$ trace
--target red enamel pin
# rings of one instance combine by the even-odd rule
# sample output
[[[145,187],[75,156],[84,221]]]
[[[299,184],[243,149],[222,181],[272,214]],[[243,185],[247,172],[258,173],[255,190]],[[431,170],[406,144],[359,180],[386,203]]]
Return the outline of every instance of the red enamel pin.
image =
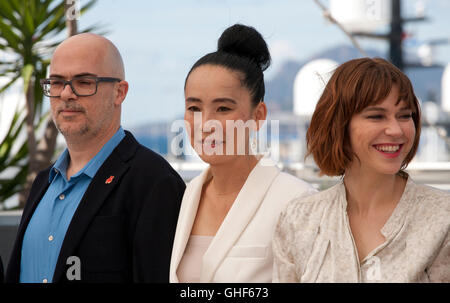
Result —
[[[114,177],[115,176],[110,176],[105,182],[105,184],[109,184],[113,181]]]

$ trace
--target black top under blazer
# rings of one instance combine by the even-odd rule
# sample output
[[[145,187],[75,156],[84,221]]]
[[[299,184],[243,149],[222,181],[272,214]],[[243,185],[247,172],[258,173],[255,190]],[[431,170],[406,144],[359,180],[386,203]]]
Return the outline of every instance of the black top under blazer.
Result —
[[[53,276],[53,282],[69,282],[66,273],[74,263],[65,264],[70,256],[77,256],[80,261],[81,282],[169,282],[169,267],[172,247],[180,205],[186,184],[165,159],[154,152],[139,144],[130,132],[126,131],[126,135],[99,169],[86,191],[70,223],[62,245]],[[16,239],[6,273],[6,282],[19,283],[22,243],[27,226],[37,206],[49,186],[49,168],[38,174],[32,186],[29,197],[23,212]]]

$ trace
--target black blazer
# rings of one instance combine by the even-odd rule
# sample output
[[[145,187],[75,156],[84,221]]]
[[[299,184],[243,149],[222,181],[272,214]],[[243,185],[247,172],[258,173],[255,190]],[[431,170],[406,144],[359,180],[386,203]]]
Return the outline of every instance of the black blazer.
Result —
[[[3,283],[4,278],[4,274],[3,263],[0,255],[0,283]]]
[[[81,282],[168,282],[171,253],[179,210],[185,187],[183,180],[162,157],[138,143],[132,134],[126,131],[126,135],[100,168],[87,189],[70,223],[62,245],[53,276],[53,282],[68,282],[67,272],[73,273],[73,263],[66,264],[70,256],[77,256],[80,262]],[[18,232],[6,273],[6,282],[19,282],[20,272],[22,241],[28,224],[37,206],[49,186],[49,169],[39,173],[34,182],[19,225]]]

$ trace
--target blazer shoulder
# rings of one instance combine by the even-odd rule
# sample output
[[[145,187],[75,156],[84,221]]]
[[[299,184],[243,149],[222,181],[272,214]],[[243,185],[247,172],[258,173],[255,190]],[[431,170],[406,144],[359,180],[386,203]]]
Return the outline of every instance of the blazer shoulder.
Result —
[[[40,183],[44,181],[48,182],[48,180],[51,168],[53,167],[53,163],[52,165],[45,169],[39,172],[36,177],[34,181],[34,183]]]
[[[150,149],[142,145],[140,145],[137,150],[135,159],[130,163],[132,176],[139,176],[147,180],[147,182],[151,180],[159,184],[163,183],[165,184],[170,183],[175,185],[179,188],[184,192],[186,185],[184,181],[178,173],[170,164],[168,161],[158,154]]]
[[[171,167],[168,161],[163,157],[154,151],[147,147],[138,143],[137,150],[136,148],[135,161],[138,162],[143,162],[139,165],[150,166],[154,168],[165,167]]]
[[[52,167],[53,166],[51,166],[46,169],[39,172],[33,182],[28,197],[28,201],[31,197],[32,200],[37,194],[39,194],[42,188],[49,186],[49,174]]]
[[[139,175],[145,175],[155,177],[174,177],[178,179],[182,180],[178,173],[177,173],[166,159],[151,149],[144,146],[138,142],[134,138],[131,133],[127,132],[127,136],[131,136],[131,139],[125,138],[129,142],[124,142],[125,144],[130,146],[130,149],[135,151],[132,156],[123,152],[123,146],[119,145],[117,151],[120,154],[125,157],[129,156],[129,157],[126,162],[130,165],[132,170]]]
[[[116,153],[126,162],[132,161],[133,162],[138,162],[140,166],[146,166],[159,167],[161,166],[166,167],[170,165],[162,156],[150,149],[139,143],[130,131],[125,131],[125,136],[115,149],[114,152]]]
[[[187,187],[190,187],[195,188],[200,185],[204,186],[203,185],[203,182],[205,178],[205,174],[209,173],[208,172],[208,168],[206,169],[201,171],[200,174],[199,174],[193,178],[187,183]]]
[[[192,179],[188,182],[187,181],[186,187],[185,194],[183,198],[184,200],[189,199],[191,198],[191,194],[199,189],[203,187],[205,176],[208,172],[207,171],[208,169],[201,171],[201,173]]]

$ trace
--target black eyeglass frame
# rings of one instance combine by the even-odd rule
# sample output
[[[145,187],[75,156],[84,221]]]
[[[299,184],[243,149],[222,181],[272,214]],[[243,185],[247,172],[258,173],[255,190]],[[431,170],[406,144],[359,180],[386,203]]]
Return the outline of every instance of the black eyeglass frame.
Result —
[[[41,79],[40,82],[43,92],[45,96],[53,98],[57,98],[61,96],[61,94],[57,96],[53,96],[49,94],[46,94],[46,90],[44,89],[44,85],[46,84],[50,84],[51,79],[52,80],[58,80],[62,82],[63,82],[63,87],[61,91],[62,92],[65,88],[66,85],[69,85],[72,91],[75,95],[79,97],[83,97],[92,96],[96,94],[98,89],[98,83],[101,82],[119,82],[123,80],[119,79],[120,78],[107,77],[85,76],[80,76],[78,77],[74,77],[74,78],[70,80],[66,80],[58,78],[51,78]],[[74,88],[71,82],[75,79],[79,79],[82,78],[88,78],[96,81],[96,85],[94,93],[90,94],[78,94]]]

